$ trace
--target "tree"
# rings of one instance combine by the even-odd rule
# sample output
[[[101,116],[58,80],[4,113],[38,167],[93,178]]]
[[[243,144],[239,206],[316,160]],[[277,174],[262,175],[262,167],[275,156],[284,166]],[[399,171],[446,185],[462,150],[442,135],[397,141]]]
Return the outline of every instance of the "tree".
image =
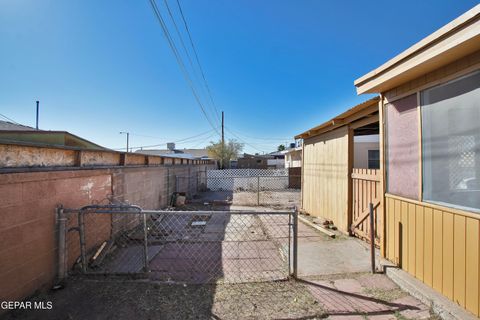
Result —
[[[284,151],[286,149],[285,145],[282,144],[278,146],[277,151]]]
[[[217,142],[212,141],[210,145],[206,147],[209,157],[219,161],[221,168],[225,168],[225,166],[229,164],[230,160],[236,159],[238,154],[243,150],[244,144],[240,143],[235,140],[231,139],[222,146],[221,140]]]

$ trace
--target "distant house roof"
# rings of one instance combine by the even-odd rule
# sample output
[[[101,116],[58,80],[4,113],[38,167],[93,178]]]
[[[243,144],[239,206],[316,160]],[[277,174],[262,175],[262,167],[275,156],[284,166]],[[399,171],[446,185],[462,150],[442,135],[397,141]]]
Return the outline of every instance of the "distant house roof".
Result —
[[[208,159],[208,153],[206,149],[172,149],[174,150],[166,149],[148,149],[144,150],[137,150],[136,153],[139,153],[151,155],[159,155],[169,157],[167,156],[172,156],[191,159]]]
[[[375,93],[384,92],[406,82],[414,79],[480,49],[480,4],[473,8],[420,41],[372,71],[354,81],[358,94],[367,93]]]
[[[243,156],[239,156],[239,159],[244,158],[257,158],[272,159],[273,157],[272,155],[268,154],[261,154],[263,155],[257,154],[255,155],[244,153]]]
[[[14,123],[7,121],[1,121],[0,119],[0,131],[8,131],[12,130],[19,131],[35,131],[36,129],[32,127],[27,126],[16,123]]]
[[[0,130],[0,143],[9,144],[18,144],[40,146],[45,146],[66,147],[74,149],[104,150],[108,150],[108,149],[82,138],[65,131],[54,131],[34,130],[25,129],[21,130]]]
[[[302,151],[303,147],[302,146],[298,146],[298,147],[286,149],[287,150],[280,151],[284,154],[286,154]]]

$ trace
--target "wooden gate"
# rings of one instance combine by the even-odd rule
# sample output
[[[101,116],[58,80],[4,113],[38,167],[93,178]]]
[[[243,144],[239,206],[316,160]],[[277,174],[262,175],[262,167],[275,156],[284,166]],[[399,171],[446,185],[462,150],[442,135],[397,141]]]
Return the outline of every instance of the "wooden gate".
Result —
[[[351,176],[352,180],[353,193],[352,210],[353,215],[351,228],[351,232],[356,236],[364,240],[369,241],[370,237],[369,204],[372,203],[374,207],[375,245],[380,246],[380,234],[379,229],[381,216],[379,207],[381,197],[380,174],[380,170],[370,169],[363,169],[353,168]]]

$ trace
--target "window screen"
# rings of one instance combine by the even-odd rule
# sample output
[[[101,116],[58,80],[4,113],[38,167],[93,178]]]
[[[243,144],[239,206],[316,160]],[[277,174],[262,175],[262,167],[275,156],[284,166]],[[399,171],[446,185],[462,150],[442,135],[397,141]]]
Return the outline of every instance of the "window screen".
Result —
[[[425,90],[421,93],[422,115],[423,182],[423,197],[425,201],[437,202],[469,209],[480,210],[480,72],[476,72],[448,83]]]
[[[380,167],[380,155],[379,150],[368,150],[368,169],[379,169]]]

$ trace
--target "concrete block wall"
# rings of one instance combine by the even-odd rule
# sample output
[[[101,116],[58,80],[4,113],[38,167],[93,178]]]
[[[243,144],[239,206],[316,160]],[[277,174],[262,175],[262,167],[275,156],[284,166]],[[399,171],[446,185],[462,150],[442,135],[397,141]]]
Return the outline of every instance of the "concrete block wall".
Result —
[[[178,165],[164,166],[120,167],[91,169],[6,173],[0,173],[0,301],[23,299],[38,290],[50,286],[55,279],[57,270],[57,233],[55,209],[60,204],[67,208],[77,208],[94,203],[108,203],[111,199],[138,205],[146,209],[156,209],[166,206],[171,193],[176,190],[170,185],[175,181],[175,175],[195,174],[200,170],[214,169],[212,164]],[[70,267],[80,254],[78,232],[70,232],[67,237],[69,263]],[[97,219],[95,224],[87,227],[109,232],[110,217],[106,217],[99,223]],[[94,237],[87,237],[87,247],[92,247],[109,234],[102,235],[102,231],[98,231]],[[77,226],[76,216],[70,216],[68,227]]]

